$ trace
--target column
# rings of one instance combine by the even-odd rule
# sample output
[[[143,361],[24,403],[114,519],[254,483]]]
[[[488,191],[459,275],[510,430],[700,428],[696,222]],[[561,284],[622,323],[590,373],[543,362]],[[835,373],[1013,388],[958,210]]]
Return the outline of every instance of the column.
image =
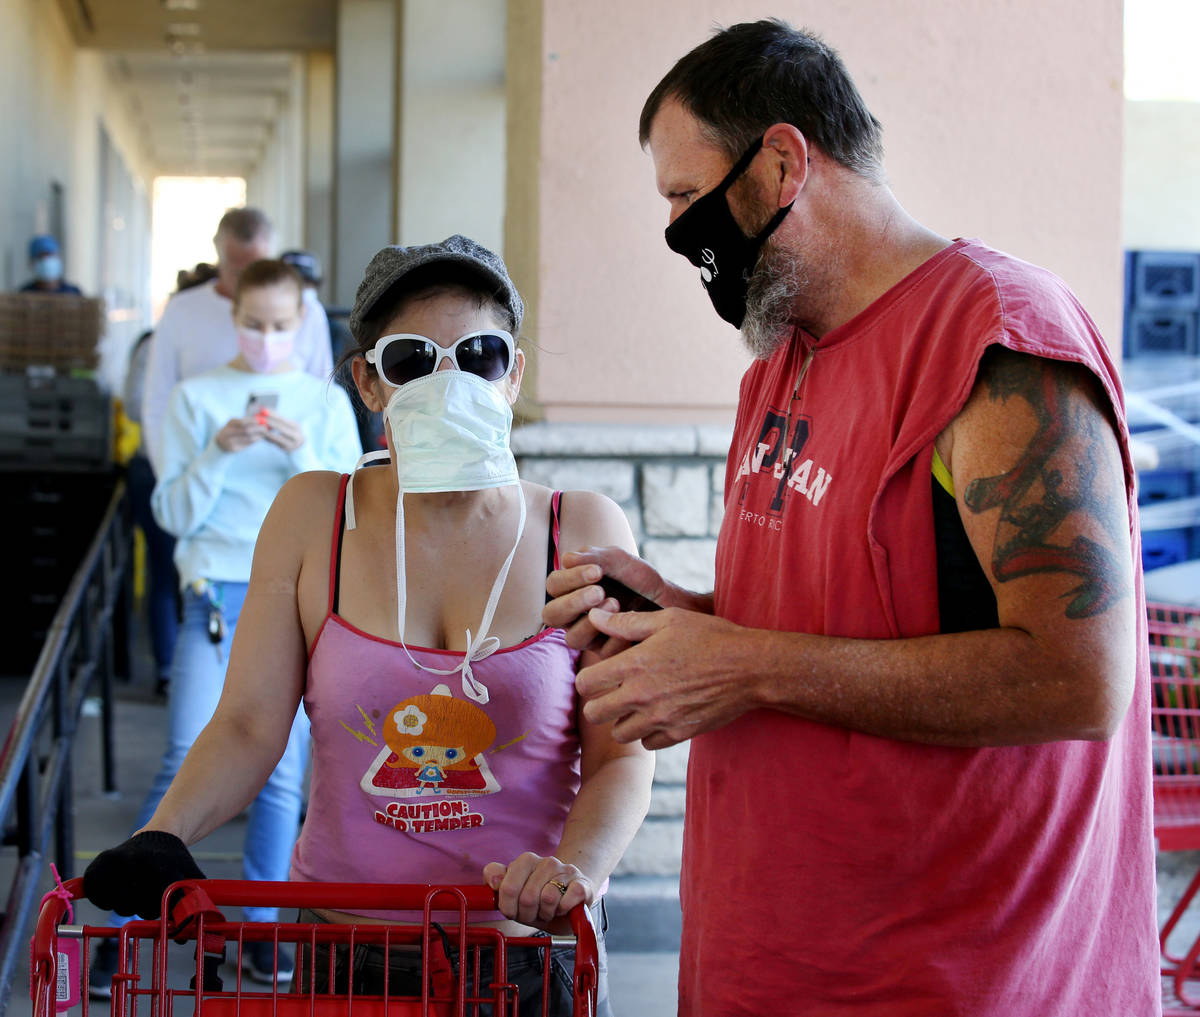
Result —
[[[505,33],[506,5],[504,0],[412,0],[399,3],[399,166],[396,234],[402,244],[427,243],[460,232],[497,251],[502,250],[504,214],[505,91]]]
[[[305,170],[303,191],[304,220],[305,224],[304,247],[322,260],[325,278],[319,293],[322,301],[330,302],[332,290],[334,195],[334,108],[335,86],[334,57],[332,52],[314,52],[307,55],[305,102]]]
[[[381,247],[393,241],[396,96],[395,58],[397,26],[396,0],[341,0],[338,13],[335,84],[333,257],[329,269],[332,276],[331,298],[335,304],[350,305],[369,259]]]

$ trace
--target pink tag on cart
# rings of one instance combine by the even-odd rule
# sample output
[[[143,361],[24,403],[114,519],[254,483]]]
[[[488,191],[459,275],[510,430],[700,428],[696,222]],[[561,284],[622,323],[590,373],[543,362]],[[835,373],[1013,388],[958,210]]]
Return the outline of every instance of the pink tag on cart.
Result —
[[[55,992],[57,1012],[63,1012],[79,1004],[81,999],[81,955],[79,939],[60,939],[56,943],[57,963]]]

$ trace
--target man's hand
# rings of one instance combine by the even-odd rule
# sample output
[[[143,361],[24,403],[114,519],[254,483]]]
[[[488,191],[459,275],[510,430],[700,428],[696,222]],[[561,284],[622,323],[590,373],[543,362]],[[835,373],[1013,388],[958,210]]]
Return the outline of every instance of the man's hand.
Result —
[[[264,410],[260,415],[260,419],[265,421],[266,429],[265,438],[282,449],[286,452],[291,452],[301,447],[305,441],[305,435],[299,424],[270,410]]]
[[[620,610],[618,602],[607,595],[599,583],[604,575],[613,578],[662,607],[677,606],[699,611],[711,611],[711,599],[692,594],[668,582],[648,563],[617,547],[593,548],[562,554],[562,568],[551,573],[547,579],[547,591],[553,599],[543,608],[543,620],[548,626],[565,629],[567,645],[585,653],[582,662],[584,666],[612,656],[630,646],[627,640],[609,637],[598,630],[588,616],[592,608],[612,612]]]
[[[267,435],[267,428],[252,418],[239,418],[231,418],[218,432],[215,439],[219,447],[226,452],[237,452],[255,443]]]
[[[623,653],[586,665],[577,675],[576,688],[585,701],[584,717],[593,724],[613,724],[613,737],[624,744],[640,739],[647,749],[664,748],[726,724],[759,704],[753,698],[748,668],[757,661],[756,632],[708,614],[676,608],[655,612],[613,614],[596,608],[589,613],[587,623],[604,636],[627,647]]]

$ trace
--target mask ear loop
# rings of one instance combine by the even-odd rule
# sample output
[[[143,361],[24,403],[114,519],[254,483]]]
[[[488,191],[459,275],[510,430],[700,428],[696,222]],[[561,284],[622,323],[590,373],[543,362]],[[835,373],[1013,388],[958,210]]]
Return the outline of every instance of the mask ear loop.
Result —
[[[761,231],[751,238],[756,250],[760,248],[791,211],[795,203],[794,201],[785,206],[781,207]]]
[[[397,621],[400,644],[411,663],[420,670],[447,676],[462,671],[462,692],[469,698],[483,705],[488,703],[490,696],[487,688],[474,677],[471,665],[488,657],[501,648],[500,638],[487,634],[523,533],[526,517],[526,505],[522,489],[518,481],[519,516],[516,539],[494,582],[481,620],[478,634],[473,636],[470,629],[466,629],[467,647],[462,664],[458,668],[440,669],[421,664],[413,658],[403,638],[406,604],[405,552],[403,518],[403,490],[398,492],[396,515],[397,581]]]

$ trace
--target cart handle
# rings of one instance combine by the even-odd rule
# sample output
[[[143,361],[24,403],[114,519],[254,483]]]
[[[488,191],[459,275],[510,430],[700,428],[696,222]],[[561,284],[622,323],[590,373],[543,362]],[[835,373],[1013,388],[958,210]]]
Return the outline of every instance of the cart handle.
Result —
[[[208,896],[205,903],[220,906],[251,906],[269,904],[273,907],[344,910],[348,907],[423,912],[428,904],[435,910],[456,910],[464,903],[467,911],[499,911],[498,893],[485,885],[335,883],[296,881],[259,881],[205,879],[179,881],[164,892],[162,914],[170,913],[177,919],[187,917],[193,907],[177,899],[169,912],[166,906],[180,890],[200,892]],[[578,939],[593,932],[587,906],[580,904],[568,912],[572,933]],[[451,898],[445,904],[438,903],[439,895]]]
[[[341,909],[350,906],[384,909],[421,911],[430,892],[452,888],[431,884],[392,884],[328,883],[289,881],[278,882],[207,879],[182,881],[168,888],[164,895],[164,903],[168,903],[176,888],[200,888],[215,905],[241,906],[258,902],[266,896],[274,906]],[[51,897],[44,902],[39,913],[33,942],[38,957],[50,957],[53,951],[54,930],[67,911],[63,898]],[[497,894],[485,885],[465,885],[454,888],[464,896],[468,910],[499,910]],[[83,878],[75,877],[62,884],[72,900],[84,899]],[[568,914],[576,937],[581,932],[580,919],[587,925],[586,909],[581,904]]]
[[[489,887],[478,885],[455,887],[430,884],[396,884],[246,881],[240,880],[205,879],[180,881],[168,888],[164,895],[164,904],[180,890],[201,890],[216,906],[243,906],[269,903],[274,907],[344,910],[348,907],[421,912],[430,893],[452,892],[456,899],[444,906],[446,910],[458,908],[460,899],[465,899],[467,910],[497,910],[497,896]]]
[[[267,897],[272,905],[288,907],[344,909],[347,905],[382,909],[422,911],[431,892],[453,889],[433,884],[390,884],[328,883],[289,881],[278,882],[207,879],[183,881],[172,885],[164,894],[164,903],[169,903],[177,889],[202,890],[212,904],[232,906],[252,905]],[[43,903],[39,913],[31,946],[34,960],[50,959],[54,953],[55,930],[66,912],[65,899],[51,896]],[[465,885],[453,888],[464,897],[468,910],[498,910],[497,893],[484,885]],[[592,930],[586,907],[579,905],[567,914],[576,939],[585,938]],[[83,878],[76,877],[62,884],[72,900],[84,899]],[[182,899],[174,904],[181,921],[196,913],[197,901],[186,905]]]

